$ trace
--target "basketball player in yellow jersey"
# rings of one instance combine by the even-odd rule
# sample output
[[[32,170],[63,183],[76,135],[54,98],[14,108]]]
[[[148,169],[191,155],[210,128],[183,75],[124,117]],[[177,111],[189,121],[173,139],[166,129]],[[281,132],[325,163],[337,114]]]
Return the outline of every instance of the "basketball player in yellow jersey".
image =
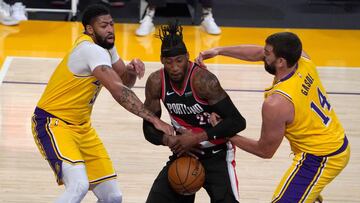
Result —
[[[32,120],[33,135],[41,153],[48,161],[55,174],[59,185],[65,184],[65,192],[55,201],[59,203],[76,203],[81,201],[90,188],[101,203],[117,203],[122,202],[122,194],[116,183],[116,174],[111,161],[101,140],[91,124],[90,119],[93,104],[102,86],[108,89],[118,103],[132,113],[154,124],[156,128],[167,134],[173,134],[173,128],[162,121],[156,116],[145,108],[143,104],[129,88],[133,86],[137,77],[142,77],[144,73],[144,64],[138,59],[133,60],[127,65],[120,59],[114,46],[114,23],[107,8],[100,5],[91,5],[84,12],[82,22],[85,30],[83,35],[79,37],[72,49],[60,63],[51,77],[45,90],[35,110]]]
[[[302,50],[302,44],[297,35],[289,32],[283,32],[271,35],[267,38],[265,47],[250,45],[243,45],[228,47],[220,47],[201,52],[197,60],[201,64],[203,60],[220,55],[227,56],[249,61],[264,61],[266,71],[275,76],[272,86],[265,90],[265,98],[262,108],[262,126],[259,140],[254,140],[240,135],[232,137],[231,141],[240,148],[248,152],[263,158],[271,158],[278,148],[284,136],[289,140],[292,151],[295,155],[292,164],[286,172],[274,193],[271,202],[276,203],[290,203],[302,202],[311,203],[316,201],[321,202],[320,192],[346,167],[350,157],[350,148],[343,128],[336,115],[318,75],[316,68],[310,59]],[[213,125],[218,121],[213,118]]]

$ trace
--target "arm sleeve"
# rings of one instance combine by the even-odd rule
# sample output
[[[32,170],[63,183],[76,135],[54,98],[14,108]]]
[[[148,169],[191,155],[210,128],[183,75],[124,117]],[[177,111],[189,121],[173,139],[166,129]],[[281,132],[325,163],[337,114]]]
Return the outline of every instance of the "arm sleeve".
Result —
[[[237,133],[245,129],[246,127],[246,121],[245,119],[240,113],[235,106],[231,100],[229,96],[228,96],[212,106],[214,112],[218,114],[223,120],[215,126],[206,130],[209,140],[234,136]]]
[[[111,63],[113,64],[117,62],[120,58],[117,51],[117,50],[115,46],[114,47],[108,50],[110,54],[111,58]]]
[[[159,130],[156,129],[153,124],[145,120],[143,120],[143,132],[146,140],[155,145],[163,145],[163,132]],[[159,118],[160,113],[159,112],[154,115],[157,115]]]

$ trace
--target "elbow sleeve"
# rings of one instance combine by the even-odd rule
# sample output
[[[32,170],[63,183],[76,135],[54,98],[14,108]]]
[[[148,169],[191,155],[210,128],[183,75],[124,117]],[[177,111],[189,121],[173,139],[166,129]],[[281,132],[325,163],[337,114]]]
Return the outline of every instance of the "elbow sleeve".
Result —
[[[153,124],[145,120],[143,120],[143,132],[146,140],[155,145],[163,145],[162,138],[163,140],[163,132],[159,130],[156,129]]]
[[[206,130],[209,140],[211,140],[221,138],[231,137],[235,135],[237,133],[245,129],[246,127],[246,121],[245,119],[240,113],[235,106],[231,100],[229,96],[228,96],[211,107],[213,107],[213,112],[217,113],[223,120],[220,122],[215,126],[207,130]]]

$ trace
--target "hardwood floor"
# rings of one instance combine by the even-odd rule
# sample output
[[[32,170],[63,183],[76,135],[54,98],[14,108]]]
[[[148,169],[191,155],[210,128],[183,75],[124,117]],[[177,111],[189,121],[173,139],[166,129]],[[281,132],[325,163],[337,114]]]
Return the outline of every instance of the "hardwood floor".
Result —
[[[36,147],[31,133],[30,120],[32,113],[49,77],[59,60],[52,58],[7,57],[9,68],[0,87],[0,202],[33,202],[40,203],[51,202],[63,191],[63,187],[58,187],[49,165],[42,158]],[[126,111],[114,101],[106,89],[103,89],[96,102],[92,118],[94,125],[104,142],[113,161],[118,174],[118,182],[124,194],[124,202],[131,203],[144,202],[154,179],[163,166],[170,152],[167,148],[152,145],[145,140],[142,133],[142,120]],[[351,160],[342,173],[322,192],[326,203],[354,203],[360,200],[360,124],[360,69],[354,68],[319,68],[320,75],[329,94],[330,100],[345,128],[352,148]],[[262,90],[271,84],[271,76],[265,73],[261,65],[229,65],[211,64],[208,68],[217,75],[222,85],[227,91],[240,111],[247,118],[248,128],[240,134],[255,138],[259,137],[261,121],[261,106],[263,99]],[[288,143],[285,139],[272,160],[263,160],[238,149],[236,155],[237,164],[236,168],[239,183],[240,202],[251,203],[269,202],[273,191],[292,159]],[[144,98],[144,86],[147,76],[153,71],[161,67],[159,63],[146,63],[146,74],[143,80],[138,81],[134,90],[142,101]],[[196,202],[201,203],[210,202],[206,192],[202,190],[197,194]],[[97,202],[95,197],[90,191],[83,202]],[[169,120],[164,110],[163,111],[165,120]]]

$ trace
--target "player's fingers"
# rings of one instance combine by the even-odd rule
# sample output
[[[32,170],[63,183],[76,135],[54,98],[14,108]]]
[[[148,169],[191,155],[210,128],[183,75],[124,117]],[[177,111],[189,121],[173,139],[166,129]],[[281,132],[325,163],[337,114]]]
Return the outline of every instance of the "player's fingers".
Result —
[[[136,63],[137,61],[137,67],[138,65],[137,69],[139,76],[139,78],[142,78],[144,76],[145,70],[145,65],[141,60],[137,59]]]
[[[172,148],[171,146],[171,150],[175,153],[177,153],[180,149],[180,145],[178,142],[174,144]]]
[[[173,127],[171,125],[170,127],[169,125],[167,134],[171,135],[175,135],[175,132]]]
[[[179,133],[184,134],[191,132],[191,130],[184,128],[179,128],[178,131]]]
[[[213,126],[217,125],[221,120],[221,118],[218,114],[214,113],[213,112],[210,116],[210,122],[212,125]]]
[[[140,79],[143,77],[145,70],[144,64],[141,62],[142,63],[134,61],[133,66],[134,66],[134,70],[135,70],[138,77]]]
[[[135,70],[135,68],[134,64],[130,62],[131,63],[127,64],[127,68],[131,70]]]
[[[195,58],[195,62],[199,64],[203,62],[202,53],[200,52],[199,56]]]
[[[185,152],[186,151],[182,150],[176,153],[178,157],[182,156]]]
[[[199,56],[196,58],[196,63],[202,67],[205,68],[207,68],[204,62],[204,58],[205,60],[204,56],[204,52],[200,52]]]
[[[179,156],[180,156],[187,151],[185,149],[181,144],[178,144],[176,150],[175,148],[175,153]]]

